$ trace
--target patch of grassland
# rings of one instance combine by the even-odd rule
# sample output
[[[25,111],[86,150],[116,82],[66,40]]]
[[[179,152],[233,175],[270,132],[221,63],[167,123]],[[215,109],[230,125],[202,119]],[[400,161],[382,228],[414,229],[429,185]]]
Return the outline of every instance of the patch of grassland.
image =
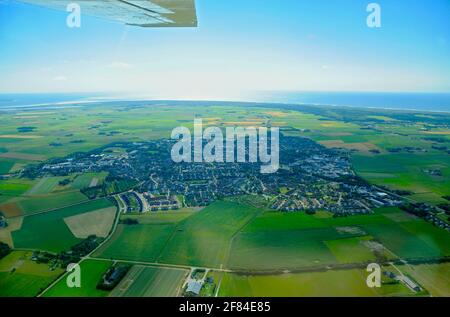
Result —
[[[413,200],[430,204],[435,205],[442,203],[446,203],[447,201],[439,195],[435,193],[431,192],[427,193],[424,193],[414,194],[407,197]]]
[[[16,203],[25,215],[30,215],[44,211],[61,208],[82,202],[87,201],[87,197],[82,194],[78,191],[72,191],[70,192],[56,193],[40,196],[35,196],[19,200]]]
[[[228,267],[247,270],[290,269],[307,266],[323,265],[337,263],[358,263],[365,262],[375,259],[375,255],[365,240],[374,240],[381,243],[393,253],[387,251],[383,252],[388,258],[397,257],[412,258],[437,257],[450,254],[449,247],[450,243],[448,233],[416,217],[410,215],[396,208],[384,208],[376,210],[376,214],[334,218],[328,218],[311,216],[304,213],[283,213],[267,212],[258,216],[243,229],[233,240]]]
[[[38,195],[47,194],[53,191],[53,189],[57,186],[59,182],[63,180],[66,177],[45,177],[40,179],[36,182],[36,184],[25,194],[30,195]]]
[[[155,262],[168,240],[175,230],[175,224],[163,225],[118,225],[116,231],[110,240],[93,255],[104,258]]]
[[[450,234],[446,231],[442,229],[438,228],[427,222],[423,221],[414,221],[412,222],[407,222],[401,223],[401,227],[405,229],[416,237],[423,241],[431,248],[437,252],[442,255],[450,255]]]
[[[423,287],[433,296],[450,297],[450,263],[442,263],[440,264],[431,264],[409,265],[402,265],[398,267],[402,272],[411,276]]]
[[[72,216],[99,209],[107,208],[112,206],[111,202],[105,199],[101,199],[64,208],[54,211],[25,217],[21,229],[17,231],[12,232],[15,247],[24,248],[37,249],[56,252],[67,250],[73,245],[80,241],[71,232],[65,223],[63,219]]]
[[[328,211],[322,210],[318,210],[320,211],[317,211],[314,215],[315,218],[324,219],[331,218],[333,217],[333,213],[332,213]]]
[[[400,257],[410,258],[437,257],[442,256],[443,252],[438,248],[427,243],[415,235],[406,230],[401,226],[397,224],[386,224],[382,225],[374,224],[364,225],[361,227],[396,255]]]
[[[62,273],[61,269],[50,270],[48,264],[38,264],[30,260],[32,252],[18,251],[14,251],[0,260],[0,297],[7,296],[30,297],[35,296],[46,287],[58,276]]]
[[[363,215],[357,215],[349,217],[342,217],[338,218],[307,215],[306,213],[300,212],[291,213],[267,212],[257,217],[248,225],[243,230],[247,232],[265,230],[277,230],[304,229],[325,228],[335,226],[356,226],[366,224],[389,224],[393,222],[379,214]]]
[[[225,273],[219,291],[219,296],[224,297],[232,296],[243,297],[306,297],[314,296],[323,297],[334,297],[357,296],[368,297],[389,295],[393,293],[405,295],[411,295],[410,291],[401,285],[395,285],[394,289],[391,285],[382,285],[381,289],[367,287],[366,283],[367,273],[363,270],[353,269],[351,270],[344,270],[290,274],[274,275],[256,275],[250,276]]]
[[[85,239],[91,235],[95,235],[103,238],[107,237],[113,225],[116,214],[117,208],[115,207],[107,207],[109,208],[100,209],[73,216],[68,217],[63,219],[75,237]]]
[[[187,270],[165,268],[161,268],[138,266],[134,266],[132,268],[117,287],[111,292],[111,296],[118,297],[173,297],[177,296],[184,280],[184,278],[188,272]]]
[[[13,166],[14,165],[14,161],[7,160],[1,159],[0,160],[0,174],[5,174],[9,173],[9,172]]]
[[[0,183],[0,195],[11,196],[9,197],[19,196],[24,193],[32,186],[33,182],[28,180],[20,179],[10,179],[6,180],[1,180]]]
[[[324,242],[329,249],[336,258],[340,263],[358,263],[372,261],[376,260],[374,253],[365,245],[362,243],[365,241],[371,240],[371,237],[365,236],[367,237],[359,237],[339,239]]]
[[[12,232],[20,229],[22,225],[23,221],[23,217],[16,217],[7,220],[8,226],[5,228],[0,229],[0,242],[1,242],[8,244],[13,249],[14,245],[11,233]]]
[[[353,155],[353,162],[356,172],[375,184],[388,186],[392,188],[408,190],[418,194],[423,193],[429,193],[424,196],[414,196],[419,201],[430,202],[438,197],[450,194],[450,164],[448,159],[448,155],[433,153],[408,154],[404,153],[398,153],[394,154],[389,154],[370,157]],[[443,175],[442,177],[434,177],[425,171],[431,169],[439,167]],[[386,178],[382,175],[390,175]],[[435,193],[431,197],[431,193]]]
[[[102,184],[107,175],[107,173],[85,173],[76,176],[72,184],[71,185],[72,188],[79,189],[87,188],[91,186],[96,186]]]
[[[69,288],[66,283],[66,278],[63,278],[45,293],[44,292],[44,297],[103,297],[108,296],[109,292],[107,291],[96,289],[96,285],[101,279],[104,274],[113,263],[109,261],[89,260],[85,260],[80,263],[81,275],[81,288]]]
[[[163,252],[159,258],[159,261],[165,263],[183,264],[197,266],[205,266],[218,267],[223,264],[224,266],[226,260],[230,241],[234,234],[255,216],[259,212],[257,208],[228,201],[217,201],[194,215],[182,221],[177,225],[176,230],[171,238],[165,247]]]
[[[422,221],[421,219],[414,215],[406,212],[396,207],[388,207],[386,208],[380,208],[376,210],[376,211],[394,222],[398,223],[407,222],[418,221]]]
[[[264,230],[249,232],[240,232],[233,241],[229,264],[230,267],[236,269],[262,270],[279,269],[291,269],[306,266],[322,265],[336,263],[338,262],[326,245],[324,241],[348,237],[352,235],[339,233],[333,228],[322,228],[318,229],[298,230]]]
[[[195,214],[195,211],[185,208],[184,210],[170,211],[150,213],[150,212],[143,214],[130,214],[122,215],[120,219],[132,219],[136,220],[141,224],[169,224],[178,222],[186,218]]]

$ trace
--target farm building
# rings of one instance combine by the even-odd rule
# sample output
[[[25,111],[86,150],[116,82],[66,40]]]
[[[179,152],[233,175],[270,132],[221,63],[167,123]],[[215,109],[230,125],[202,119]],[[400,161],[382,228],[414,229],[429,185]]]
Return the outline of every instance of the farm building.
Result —
[[[0,216],[0,228],[5,228],[7,227],[7,223],[5,218],[2,216]]]
[[[193,280],[190,280],[188,283],[187,287],[186,292],[187,293],[195,295],[199,295],[200,291],[202,287],[202,282]]]

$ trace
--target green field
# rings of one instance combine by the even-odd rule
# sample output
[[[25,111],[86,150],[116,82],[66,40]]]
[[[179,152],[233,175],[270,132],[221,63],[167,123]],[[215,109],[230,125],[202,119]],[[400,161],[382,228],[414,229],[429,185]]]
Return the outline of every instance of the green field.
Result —
[[[97,186],[103,183],[104,180],[107,174],[108,173],[84,173],[86,174],[81,174],[76,176],[73,182],[70,186],[75,189],[81,189],[90,187],[92,185]]]
[[[388,258],[428,258],[449,255],[449,238],[446,232],[431,225],[396,208],[386,208],[378,210],[376,214],[337,218],[308,215],[304,213],[282,213],[268,212],[262,213],[253,207],[226,201],[219,201],[199,212],[138,215],[127,215],[121,217],[136,219],[141,223],[137,225],[120,225],[111,240],[94,255],[105,258],[189,265],[218,267],[222,266],[242,270],[283,270],[343,263],[365,263],[376,260],[376,255],[366,242],[376,242],[388,249],[381,253]]]
[[[136,219],[142,220],[145,224],[131,225],[119,225],[118,229],[110,241],[94,255],[107,258],[191,265],[204,265],[219,266],[225,263],[230,240],[235,233],[258,212],[256,208],[231,202],[219,201],[198,212],[187,214],[183,211],[179,216],[175,216],[177,212],[161,216],[154,217],[150,215],[135,216]],[[126,218],[131,216],[123,216]]]
[[[282,230],[314,229],[325,228],[336,226],[358,226],[366,224],[390,224],[391,221],[379,213],[368,215],[357,215],[349,217],[332,218],[328,217],[323,217],[319,215],[308,215],[303,212],[289,213],[271,212],[267,212],[255,218],[250,224],[245,227],[245,232],[257,232],[263,230],[275,231]]]
[[[173,224],[193,215],[196,212],[188,208],[184,208],[176,211],[171,211],[151,213],[139,214],[131,214],[127,213],[126,215],[122,215],[120,219],[132,219],[136,220],[141,224]]]
[[[371,237],[358,237],[354,238],[347,238],[327,241],[325,242],[328,248],[337,260],[341,263],[347,263],[376,262],[376,257],[372,251],[366,246],[364,244],[365,241],[371,240]]]
[[[369,290],[364,283],[365,271],[357,269],[338,271],[273,275],[254,275],[256,270],[271,274],[290,270],[375,261],[379,255],[369,248],[376,244],[383,246],[383,256],[389,259],[431,258],[450,256],[450,236],[447,232],[396,208],[377,209],[375,214],[335,218],[327,212],[319,211],[315,214],[270,212],[258,202],[272,197],[253,196],[239,201],[218,201],[199,211],[189,209],[160,213],[122,215],[121,219],[138,219],[139,225],[120,224],[111,239],[93,255],[106,261],[83,260],[82,267],[86,279],[81,289],[68,289],[63,279],[45,295],[52,296],[105,296],[111,294],[95,289],[95,285],[111,263],[108,259],[153,262],[182,265],[231,268],[247,272],[248,275],[213,273],[223,275],[219,296],[349,296],[412,295],[401,284],[384,285],[381,290]],[[1,113],[0,175],[21,170],[24,166],[80,152],[90,151],[117,141],[133,142],[169,138],[173,128],[182,125],[191,129],[194,117],[203,118],[205,126],[221,126],[238,125],[242,122],[269,122],[273,126],[281,126],[283,134],[310,138],[326,146],[348,150],[356,173],[373,184],[412,191],[407,199],[434,204],[449,202],[441,196],[450,195],[450,160],[446,148],[450,149],[449,116],[444,114],[417,114],[399,111],[306,107],[299,111],[276,106],[265,107],[258,105],[245,106],[234,104],[208,103],[201,107],[193,104],[173,105],[168,102],[150,103],[134,106],[119,102],[62,107],[56,110],[18,109]],[[66,176],[43,175],[35,179],[13,177],[0,180],[0,210],[18,230],[11,232],[15,248],[38,249],[56,252],[67,250],[79,241],[67,227],[64,218],[112,206],[108,200],[89,201],[79,190],[104,183],[106,172],[84,174],[68,172]],[[37,267],[27,259],[12,261],[10,256],[0,261],[0,295],[33,296],[55,279],[57,272],[45,272],[45,266]],[[174,296],[184,271],[145,267],[131,270],[138,280],[130,284],[123,296]],[[426,264],[400,267],[435,296],[448,296],[448,264]],[[133,181],[121,180],[107,184],[107,194],[124,191],[137,183]],[[30,125],[30,120],[37,122],[32,132],[18,133],[19,128]],[[110,146],[108,155],[123,155],[127,151]],[[12,274],[7,261],[24,263]],[[431,175],[428,170],[439,170],[441,176]],[[402,147],[419,148],[410,153]],[[64,186],[59,182],[66,179],[70,181]],[[391,148],[401,148],[393,153]],[[17,250],[11,257],[18,257]]]
[[[104,258],[153,262],[156,262],[159,256],[170,237],[173,233],[175,229],[175,224],[169,225],[119,225],[116,231],[110,240],[93,255]]]
[[[382,244],[387,249],[381,253],[388,258],[430,258],[450,255],[450,237],[447,232],[408,214],[396,208],[384,208],[371,215],[331,218],[311,216],[304,213],[279,213],[269,212],[259,215],[238,234],[233,241],[228,266],[235,269],[248,270],[294,269],[309,266],[320,266],[341,263],[365,263],[377,259],[374,252],[366,243],[371,241]]]
[[[119,297],[174,297],[178,295],[185,277],[189,271],[187,270],[164,268],[160,268],[139,266],[133,266],[129,272],[111,294],[110,296]]]
[[[9,172],[14,165],[15,164],[14,161],[5,160],[1,159],[3,160],[0,160],[0,175],[9,173]]]
[[[75,204],[82,202],[87,201],[87,198],[78,191],[70,191],[72,192],[57,193],[49,195],[37,196],[18,201],[17,204],[23,212],[25,214],[31,214],[38,213],[44,211],[56,209]]]
[[[410,258],[420,258],[437,257],[445,255],[448,255],[448,246],[444,249],[443,245],[450,242],[450,237],[446,236],[443,240],[434,240],[438,239],[446,233],[441,234],[440,229],[435,228],[436,230],[426,232],[421,230],[415,221],[412,227],[416,228],[421,235],[415,235],[402,228],[406,224],[404,223],[400,226],[396,224],[384,225],[364,225],[363,229],[373,236],[392,252],[399,257]],[[439,245],[428,243],[427,239],[434,241],[439,241]]]
[[[423,287],[433,296],[439,296],[450,297],[450,263],[443,263],[441,264],[432,264],[410,265],[403,265],[399,267],[402,272],[411,276]]]
[[[68,217],[87,212],[112,206],[111,202],[105,199],[100,199],[60,209],[50,212],[25,217],[21,229],[12,233],[15,247],[22,248],[37,249],[56,252],[67,250],[73,245],[82,240],[75,238],[65,223],[63,218]]]
[[[82,194],[78,191],[71,191],[67,192],[55,193],[41,195],[27,196],[20,196],[17,198],[12,198],[0,205],[0,210],[8,217],[12,217],[22,215],[31,215],[72,205],[87,201],[87,197]]]
[[[8,180],[1,180],[0,183],[0,195],[4,195],[8,198],[19,196],[26,192],[32,185],[33,181],[28,180],[24,179],[12,179]]]
[[[393,285],[382,285],[380,289],[367,287],[366,283],[367,273],[362,270],[353,269],[351,270],[345,270],[275,275],[256,275],[250,276],[225,273],[223,277],[219,291],[219,296],[224,297],[230,296],[235,297],[308,297],[314,296],[325,297],[335,297],[358,296],[368,297],[379,296],[405,296],[413,294],[404,286],[399,284]]]
[[[27,193],[27,195],[38,195],[47,194],[53,191],[60,181],[64,180],[64,177],[46,177],[39,179],[32,189],[30,189]]]
[[[230,256],[229,266],[234,269],[266,270],[275,269],[292,269],[298,267],[318,265],[323,265],[335,263],[336,259],[326,246],[323,240],[332,240],[340,237],[336,230],[330,229],[311,229],[307,230],[262,231],[249,233],[245,232],[239,234],[233,242],[232,249]]]
[[[68,288],[65,277],[58,281],[54,286],[44,293],[44,297],[101,297],[108,296],[109,292],[107,291],[96,289],[96,285],[101,279],[103,275],[113,263],[109,261],[87,260],[80,263],[81,275],[81,288]]]
[[[370,157],[354,155],[353,162],[356,172],[370,181],[378,185],[384,185],[393,188],[410,190],[415,193],[420,194],[426,193],[428,196],[415,196],[420,201],[427,201],[429,202],[440,201],[439,196],[450,195],[450,161],[447,154],[426,153],[420,154],[391,154]],[[438,167],[443,173],[443,177],[435,177],[428,174],[424,171]],[[434,199],[429,198],[431,193],[434,193]]]
[[[62,274],[62,270],[58,269],[51,271],[47,264],[38,264],[30,260],[32,252],[15,251],[0,260],[0,297],[10,296],[29,297],[36,296],[52,282],[57,277]]]
[[[229,246],[232,237],[260,211],[253,207],[232,202],[224,201],[217,201],[194,215],[182,221],[177,225],[176,230],[169,240],[158,260],[163,263],[183,264],[188,265],[218,267],[225,265],[228,256]]]

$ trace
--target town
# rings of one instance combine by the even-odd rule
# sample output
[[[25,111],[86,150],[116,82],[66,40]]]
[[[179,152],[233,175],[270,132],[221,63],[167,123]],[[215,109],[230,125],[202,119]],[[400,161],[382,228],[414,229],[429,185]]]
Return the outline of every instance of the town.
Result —
[[[95,172],[108,172],[108,176],[103,184],[84,189],[84,193],[91,198],[105,196],[109,194],[118,194],[121,203],[127,206],[126,212],[153,212],[178,209],[184,207],[202,207],[222,198],[241,195],[260,195],[266,199],[271,209],[288,212],[295,211],[315,212],[317,210],[326,210],[338,216],[371,213],[375,207],[400,205],[402,200],[388,192],[380,190],[362,180],[353,172],[347,153],[326,148],[311,140],[304,138],[280,136],[280,168],[275,174],[260,174],[260,163],[225,162],[221,163],[209,162],[175,163],[171,158],[171,149],[175,141],[166,139],[144,142],[117,142],[87,153],[79,153],[30,167],[23,171],[22,176],[34,178],[47,175],[64,176],[74,173]]]

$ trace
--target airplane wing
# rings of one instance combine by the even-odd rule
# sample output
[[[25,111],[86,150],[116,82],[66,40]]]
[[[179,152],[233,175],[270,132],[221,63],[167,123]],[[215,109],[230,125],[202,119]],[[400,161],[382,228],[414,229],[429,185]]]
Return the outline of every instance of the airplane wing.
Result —
[[[195,5],[195,0],[18,0],[25,3],[66,11],[68,3],[76,3],[80,5],[81,9],[81,14],[117,21],[125,24],[144,27],[197,27],[197,21]]]

